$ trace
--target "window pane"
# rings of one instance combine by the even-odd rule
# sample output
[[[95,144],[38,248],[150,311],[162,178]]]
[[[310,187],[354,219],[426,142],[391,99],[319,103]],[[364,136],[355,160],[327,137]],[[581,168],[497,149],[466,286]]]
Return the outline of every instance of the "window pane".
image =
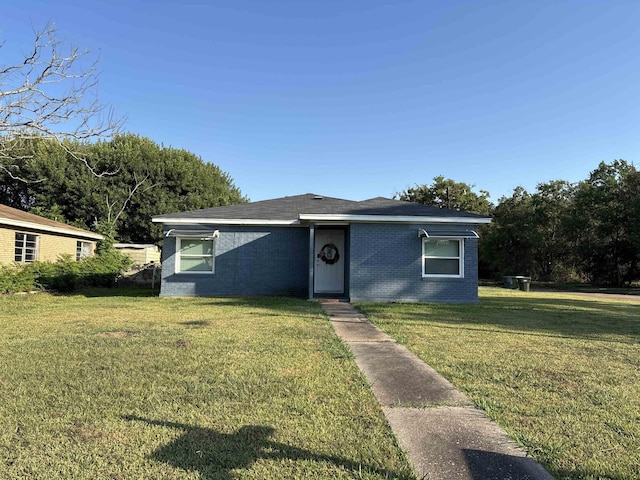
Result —
[[[91,242],[77,241],[76,256],[76,260],[79,261],[88,258],[91,254]]]
[[[32,262],[37,260],[37,235],[20,233],[15,233],[15,245],[14,260],[17,262]]]
[[[186,240],[182,239],[181,242],[181,254],[192,255],[211,255],[213,251],[213,240]]]
[[[459,257],[459,248],[460,244],[458,240],[425,240],[424,245],[424,256],[450,257]]]
[[[426,258],[425,261],[425,274],[432,275],[460,275],[459,266],[459,260],[455,259],[442,259]]]
[[[192,272],[201,271],[212,272],[212,257],[200,258],[181,257],[180,260],[180,272],[194,271]]]

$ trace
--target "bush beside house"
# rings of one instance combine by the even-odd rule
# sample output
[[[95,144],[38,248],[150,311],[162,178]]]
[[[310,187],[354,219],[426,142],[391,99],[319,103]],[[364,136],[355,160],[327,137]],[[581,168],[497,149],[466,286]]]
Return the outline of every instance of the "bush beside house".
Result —
[[[70,255],[61,256],[57,262],[36,262],[25,264],[0,265],[0,293],[11,293],[24,292],[43,289],[64,292],[72,292],[85,287],[111,287],[115,285],[117,277],[131,265],[131,258],[112,249],[107,250],[92,257],[78,261],[74,260]]]
[[[106,287],[115,285],[116,277],[131,265],[132,261],[129,257],[115,250],[112,245],[113,241],[103,235],[42,217],[34,214],[0,204],[0,293],[12,293],[43,289],[70,292],[82,287]]]

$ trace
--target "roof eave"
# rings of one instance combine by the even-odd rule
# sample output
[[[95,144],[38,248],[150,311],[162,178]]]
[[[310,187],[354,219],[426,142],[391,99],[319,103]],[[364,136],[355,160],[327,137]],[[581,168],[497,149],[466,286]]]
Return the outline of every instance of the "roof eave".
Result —
[[[271,225],[278,226],[297,225],[301,223],[298,219],[288,220],[247,219],[234,219],[200,218],[187,218],[183,217],[175,218],[159,216],[151,218],[153,223],[159,223],[175,225],[186,225],[190,224],[207,225]]]
[[[475,225],[492,223],[490,217],[463,217],[415,216],[369,215],[331,214],[299,214],[299,218],[290,220],[262,219],[236,219],[168,217],[158,216],[152,218],[152,222],[174,225],[187,225],[191,224],[206,225],[261,225],[288,226],[299,225],[303,222],[318,221],[376,223],[412,223],[419,224],[430,223]]]
[[[104,236],[93,232],[81,230],[81,231],[61,227],[57,227],[30,222],[4,218],[0,218],[0,224],[9,226],[41,231],[45,232],[62,234],[82,238],[86,238],[96,240],[103,240]]]
[[[429,223],[462,224],[470,224],[474,225],[491,223],[491,218],[487,217],[457,217],[423,216],[404,216],[382,215],[360,215],[338,214],[299,214],[300,220],[309,221],[338,221],[355,222],[378,223],[414,223],[418,224]]]

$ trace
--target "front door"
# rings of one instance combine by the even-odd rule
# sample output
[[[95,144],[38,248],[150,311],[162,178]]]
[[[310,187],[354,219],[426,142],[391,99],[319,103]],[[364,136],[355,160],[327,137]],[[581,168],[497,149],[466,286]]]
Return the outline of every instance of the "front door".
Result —
[[[345,234],[344,230],[315,230],[315,241],[314,256],[315,260],[314,273],[314,293],[325,294],[344,294]]]

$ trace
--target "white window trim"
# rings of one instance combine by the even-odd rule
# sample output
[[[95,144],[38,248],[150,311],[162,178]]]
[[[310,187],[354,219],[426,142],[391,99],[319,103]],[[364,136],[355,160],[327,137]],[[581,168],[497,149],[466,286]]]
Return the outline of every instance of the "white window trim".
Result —
[[[422,278],[464,278],[464,238],[456,237],[433,237],[431,238],[422,238],[421,247],[421,262]],[[459,242],[459,257],[431,257],[424,255],[424,246],[425,242],[431,240],[454,240]],[[459,274],[455,275],[447,274],[429,274],[425,273],[425,259],[429,258],[448,259],[457,259],[459,262]]]
[[[39,260],[40,235],[30,233],[22,232],[15,232],[16,236],[19,234],[24,236],[22,241],[21,250],[20,260],[15,260],[15,262],[20,263],[32,263]],[[33,236],[35,238],[34,253],[34,260],[26,260],[27,241],[29,236]],[[14,260],[15,258],[15,249],[16,247],[14,242]],[[14,237],[15,240],[15,234]]]
[[[215,273],[215,249],[216,243],[215,239],[209,239],[212,243],[212,267],[211,271],[180,271],[181,250],[181,246],[182,240],[193,240],[193,237],[176,237],[176,252],[175,273],[185,275],[210,275]],[[196,256],[190,256],[193,257],[204,257],[204,255],[198,255]],[[190,257],[188,254],[186,257]]]
[[[93,246],[92,242],[77,240],[76,243],[76,261],[80,261],[88,258],[92,256],[93,250]],[[85,246],[87,247],[85,251]]]

